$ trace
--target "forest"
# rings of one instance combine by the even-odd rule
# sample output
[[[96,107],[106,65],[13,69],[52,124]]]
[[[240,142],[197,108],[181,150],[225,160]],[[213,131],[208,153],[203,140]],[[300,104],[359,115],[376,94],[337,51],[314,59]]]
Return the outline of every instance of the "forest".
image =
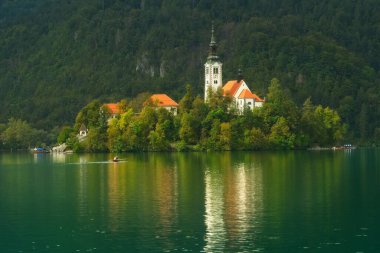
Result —
[[[338,113],[347,127],[344,138],[349,141],[361,143],[380,143],[380,137],[380,7],[379,1],[373,0],[354,1],[344,0],[323,0],[319,1],[293,0],[270,0],[266,1],[230,0],[213,1],[209,0],[100,0],[96,1],[82,0],[37,0],[2,0],[0,4],[0,130],[3,134],[13,124],[28,130],[31,136],[40,142],[52,143],[64,127],[72,125],[78,112],[96,98],[101,103],[132,99],[142,92],[157,93],[166,93],[178,101],[186,93],[186,84],[192,84],[194,96],[203,93],[203,65],[206,59],[211,26],[214,21],[219,54],[223,62],[223,82],[234,79],[238,68],[242,68],[246,81],[254,92],[261,96],[267,96],[272,78],[277,77],[281,82],[283,88],[297,107],[302,108],[310,96],[313,104],[319,104]]]

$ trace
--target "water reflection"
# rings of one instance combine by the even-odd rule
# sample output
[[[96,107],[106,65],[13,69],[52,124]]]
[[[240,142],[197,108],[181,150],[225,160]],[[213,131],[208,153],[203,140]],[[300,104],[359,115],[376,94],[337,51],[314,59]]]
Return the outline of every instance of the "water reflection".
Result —
[[[51,158],[54,163],[58,163],[63,164],[66,162],[67,162],[67,158],[73,155],[69,154],[67,154],[59,152],[54,152],[50,154]]]
[[[206,235],[206,239],[205,252],[212,252],[216,250],[223,250],[226,236],[226,232],[224,218],[224,202],[223,195],[224,189],[222,182],[222,175],[213,172],[207,169],[205,176],[205,213]]]
[[[161,242],[162,248],[167,249],[175,249],[175,242],[169,239],[171,235],[175,230],[176,225],[178,221],[178,168],[174,164],[174,167],[170,166],[171,162],[162,158],[166,157],[154,155],[149,163],[153,164],[152,168],[156,169],[155,187],[153,191],[156,196],[157,206],[158,210],[157,231],[157,239]]]
[[[78,218],[81,219],[86,216],[88,215],[88,195],[87,191],[88,185],[88,170],[85,165],[81,164],[79,169],[78,172],[78,184],[77,189],[78,195],[77,193],[78,199],[78,206],[79,214]]]
[[[166,251],[219,252],[298,252],[302,251],[319,252],[377,251],[380,246],[374,238],[380,233],[379,214],[380,152],[358,150],[348,154],[343,152],[303,152],[217,153],[125,154],[125,162],[111,163],[112,155],[106,154],[56,156],[46,155],[35,163],[34,154],[0,154],[0,224],[3,229],[0,233],[0,249],[8,242],[7,252],[31,252],[30,243],[36,241],[36,252],[46,251],[46,245],[61,245],[68,252],[85,251],[96,248],[100,252],[162,252]]]
[[[260,228],[255,226],[259,221],[261,213],[262,203],[262,175],[261,168],[257,166],[252,166],[251,162],[245,163],[234,163],[235,158],[231,157],[231,153],[226,153],[225,156],[219,156],[221,159],[220,163],[215,163],[221,167],[215,166],[210,167],[205,170],[205,204],[206,244],[204,250],[205,252],[248,251],[254,246],[255,240],[255,235],[260,232]],[[253,157],[247,156],[249,162]]]
[[[122,218],[125,211],[125,207],[127,203],[126,193],[127,195],[126,186],[126,170],[122,168],[124,164],[120,163],[109,163],[107,173],[107,191],[106,189],[107,196],[104,198],[108,201],[107,205],[108,209],[108,226],[109,230],[115,232],[120,230],[123,223],[119,221],[121,216]]]

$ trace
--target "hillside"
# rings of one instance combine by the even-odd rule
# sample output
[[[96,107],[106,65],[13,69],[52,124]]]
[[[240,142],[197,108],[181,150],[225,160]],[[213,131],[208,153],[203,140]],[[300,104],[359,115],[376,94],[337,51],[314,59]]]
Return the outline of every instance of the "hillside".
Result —
[[[9,117],[21,118],[30,121],[33,126],[46,129],[73,122],[76,114],[84,105],[96,98],[106,102],[133,97],[142,91],[165,92],[178,100],[184,93],[186,83],[192,84],[198,94],[202,94],[203,84],[203,64],[207,55],[211,23],[214,19],[219,47],[218,51],[224,63],[224,81],[235,78],[238,67],[242,69],[247,82],[259,95],[265,95],[270,81],[274,77],[278,77],[296,102],[301,104],[311,95],[313,102],[330,106],[338,110],[345,122],[349,123],[353,136],[362,139],[380,136],[380,15],[380,3],[376,0],[351,1],[347,0],[312,1],[300,0],[272,0],[264,1],[230,0],[219,1],[205,0],[139,0],[129,1],[106,0],[92,1],[20,0],[16,1],[4,0],[0,2],[0,122],[6,122]]]

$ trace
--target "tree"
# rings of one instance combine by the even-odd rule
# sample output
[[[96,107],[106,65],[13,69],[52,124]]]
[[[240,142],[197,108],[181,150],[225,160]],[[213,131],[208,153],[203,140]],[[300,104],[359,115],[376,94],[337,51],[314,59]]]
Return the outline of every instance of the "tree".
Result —
[[[42,145],[41,140],[43,140],[43,135],[46,135],[46,132],[32,128],[27,122],[20,119],[10,118],[6,126],[6,128],[1,134],[0,138],[6,148],[13,149],[21,149],[30,148],[37,145],[39,146]]]
[[[290,149],[294,148],[294,144],[295,136],[292,132],[291,134],[289,127],[285,118],[284,117],[280,117],[274,125],[272,126],[270,135],[269,136],[269,141],[273,148],[279,148]]]
[[[327,108],[324,108],[324,122],[325,126],[327,129],[329,139],[331,144],[339,143],[343,138],[346,132],[347,126],[341,123],[341,119],[339,115],[336,111],[329,108],[330,107],[325,107]]]
[[[151,97],[151,93],[147,92],[142,92],[144,93],[140,93],[134,98],[129,102],[128,107],[133,109],[133,111],[137,113],[141,111],[144,107],[144,103]]]
[[[231,150],[232,139],[231,132],[231,125],[229,122],[225,122],[220,124],[220,138],[219,136],[220,142],[220,148],[223,150]]]
[[[202,121],[206,118],[208,113],[209,113],[209,108],[207,104],[205,104],[203,99],[199,96],[197,96],[194,100],[192,105],[192,109],[190,113],[193,120],[192,121],[192,128],[194,132],[194,137],[197,142],[201,139],[202,131]]]
[[[118,122],[118,126],[121,131],[125,131],[130,123],[133,119],[134,114],[132,109],[130,108],[125,111],[125,112],[121,114],[119,119]]]
[[[146,106],[138,116],[132,118],[126,130],[123,134],[123,139],[126,145],[126,149],[129,150],[139,151],[148,150],[149,146],[149,140],[148,138],[151,132],[155,130],[155,127],[157,123],[157,116],[156,112],[152,107]]]
[[[344,98],[339,101],[339,106],[338,110],[339,114],[345,122],[349,123],[352,127],[355,123],[352,116],[355,112],[355,101],[353,97],[351,96],[345,96]]]
[[[228,111],[229,108],[232,101],[232,97],[230,96],[223,96],[223,92],[222,88],[219,88],[215,91],[211,90],[213,89],[208,89],[207,99],[207,103],[208,103],[211,110],[215,110],[220,109],[224,111]]]
[[[268,145],[268,141],[267,138],[262,131],[258,128],[253,128],[250,130],[245,130],[244,135],[245,136],[244,141],[245,149],[252,150],[261,150],[266,149]]]
[[[127,111],[128,109],[128,101],[127,99],[123,99],[119,101],[118,104],[117,104],[121,114]]]
[[[74,131],[72,127],[68,126],[63,126],[57,138],[57,143],[60,144],[65,143],[66,141]]]
[[[123,141],[122,134],[122,130],[120,126],[120,120],[116,118],[114,118],[109,121],[107,132],[107,146],[109,151],[114,152],[120,152],[125,150],[125,145]]]
[[[230,122],[231,134],[231,149],[234,150],[240,150],[244,149],[244,146],[245,136],[241,133],[245,131],[244,121],[244,117],[235,117],[237,118],[233,118]]]
[[[179,112],[181,113],[185,113],[190,111],[192,107],[192,104],[194,100],[192,88],[193,87],[189,84],[187,84],[186,87],[186,92],[182,99],[180,100],[179,105]]]
[[[298,145],[302,147],[302,146],[306,147],[310,145],[310,144],[314,144],[318,143],[318,124],[315,112],[315,108],[311,101],[311,100],[310,96],[304,103],[302,109],[301,116],[299,133],[297,133],[298,143],[299,141]]]
[[[108,118],[109,117],[109,113],[107,109],[102,108],[102,103],[98,100],[93,100],[88,104],[80,110],[80,111],[77,115],[75,122],[74,130],[77,131],[83,123],[88,129],[90,129],[96,127],[100,127],[100,125],[104,126],[104,118]]]
[[[367,108],[366,104],[362,104],[360,112],[358,116],[359,123],[359,127],[360,137],[362,141],[366,140],[368,136],[368,115]]]
[[[181,126],[179,130],[179,136],[182,141],[184,141],[185,144],[196,144],[197,140],[196,139],[196,135],[193,122],[194,123],[195,122],[193,118],[192,114],[184,112],[181,116]]]
[[[268,93],[267,95],[268,99],[266,103],[265,102],[263,108],[264,119],[267,125],[271,126],[276,123],[279,117],[283,117],[287,119],[288,125],[291,129],[296,129],[298,120],[298,115],[297,111],[298,111],[297,107],[288,94],[288,92],[282,89],[280,82],[277,78],[273,78],[268,89]]]
[[[160,108],[156,111],[157,115],[157,124],[159,124],[163,131],[165,135],[165,137],[169,142],[178,139],[178,130],[175,125],[174,118],[173,114],[167,110],[163,108]],[[157,126],[156,124],[156,128],[157,130]]]
[[[341,121],[339,114],[333,110],[328,107],[324,108],[320,105],[315,108],[315,123],[316,121],[315,136],[317,142],[323,145],[334,145],[338,143],[344,136],[346,132],[346,127]]]
[[[375,129],[374,138],[374,142],[378,147],[380,144],[380,127],[379,127]]]
[[[4,147],[4,145],[2,139],[2,134],[5,130],[6,129],[6,125],[4,124],[0,124],[0,149],[1,151]]]
[[[107,147],[107,137],[106,132],[102,132],[100,128],[90,128],[87,137],[83,142],[83,144],[85,151],[90,152],[103,152],[108,150]]]
[[[162,127],[158,122],[154,131],[150,131],[148,138],[149,142],[149,149],[153,151],[164,151],[169,149],[169,143],[165,135],[165,132]]]
[[[219,119],[214,119],[212,122],[212,126],[210,132],[209,131],[209,136],[207,139],[207,149],[212,150],[219,150],[221,149],[220,136],[221,127],[220,126],[221,124]]]
[[[148,106],[147,106],[145,107],[144,107],[141,113],[138,117],[138,120],[141,122],[142,126],[142,130],[143,138],[147,138],[147,137],[151,131],[155,129],[155,126],[157,122],[157,115],[156,110]]]

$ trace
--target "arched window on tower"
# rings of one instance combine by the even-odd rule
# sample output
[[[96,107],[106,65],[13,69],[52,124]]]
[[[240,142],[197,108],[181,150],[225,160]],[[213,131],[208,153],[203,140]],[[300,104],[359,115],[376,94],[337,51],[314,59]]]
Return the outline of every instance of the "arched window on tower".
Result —
[[[214,84],[217,84],[219,82],[216,80],[214,80]]]
[[[219,68],[215,67],[213,69],[213,74],[218,74],[218,69]]]

